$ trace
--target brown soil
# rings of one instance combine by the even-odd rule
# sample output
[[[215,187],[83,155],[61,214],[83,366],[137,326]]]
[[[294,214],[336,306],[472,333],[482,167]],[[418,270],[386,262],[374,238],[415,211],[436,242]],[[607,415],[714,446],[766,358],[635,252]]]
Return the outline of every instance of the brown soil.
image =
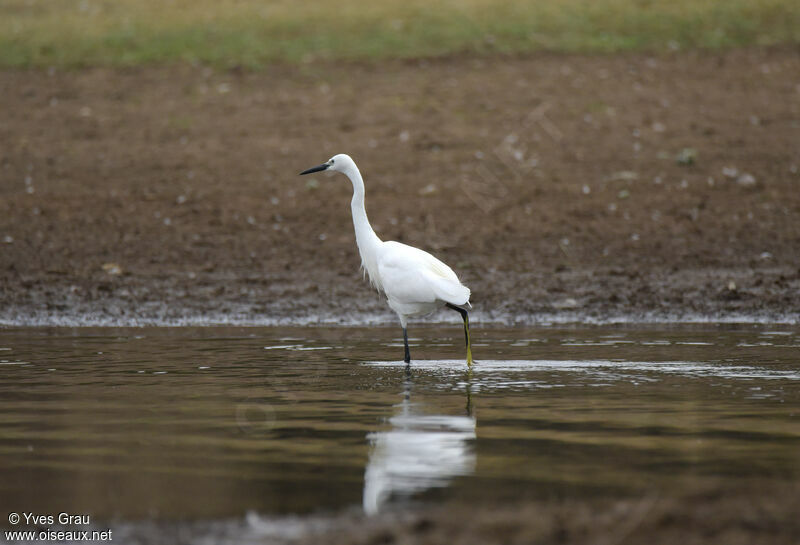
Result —
[[[635,498],[592,500],[558,499],[487,505],[473,505],[455,502],[368,517],[356,512],[313,516],[220,521],[141,523],[122,526],[112,524],[115,539],[137,543],[164,544],[204,542],[227,543],[261,543],[273,545],[339,545],[417,544],[422,545],[485,545],[578,544],[593,543],[605,545],[635,544],[650,545],[782,545],[798,543],[800,539],[800,523],[796,515],[798,490],[795,483],[765,487],[720,487],[701,490],[679,497],[652,495]]]
[[[383,302],[361,281],[348,206],[351,188],[344,176],[297,177],[297,172],[344,151],[356,159],[366,180],[368,210],[378,235],[427,248],[453,266],[473,292],[473,302],[481,319],[730,319],[797,320],[800,303],[800,60],[796,47],[716,53],[598,56],[547,55],[392,62],[387,65],[323,64],[223,72],[201,67],[0,72],[0,321],[8,323],[58,323],[235,320],[255,322],[356,319],[370,312],[391,320]]]

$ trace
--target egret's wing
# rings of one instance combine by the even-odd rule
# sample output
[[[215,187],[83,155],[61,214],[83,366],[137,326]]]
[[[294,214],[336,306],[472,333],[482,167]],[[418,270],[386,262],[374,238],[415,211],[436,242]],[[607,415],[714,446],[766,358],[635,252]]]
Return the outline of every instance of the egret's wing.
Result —
[[[425,303],[440,300],[457,305],[463,305],[469,300],[470,290],[462,285],[451,268],[427,252],[396,242],[386,242],[379,262],[379,271],[384,290],[388,298],[405,303]]]
[[[388,299],[404,303],[433,303],[437,298],[434,289],[418,268],[412,267],[405,263],[394,260],[380,260],[379,265],[379,271],[384,291]]]
[[[464,305],[469,301],[470,295],[470,289],[462,285],[458,280],[454,281],[451,279],[440,276],[428,270],[422,273],[433,290],[436,295],[437,299],[456,305]]]

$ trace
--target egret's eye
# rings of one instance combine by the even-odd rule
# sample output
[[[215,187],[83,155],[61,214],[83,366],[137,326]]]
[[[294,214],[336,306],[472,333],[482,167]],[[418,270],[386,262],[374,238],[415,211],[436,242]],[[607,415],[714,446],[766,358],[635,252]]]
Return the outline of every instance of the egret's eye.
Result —
[[[332,165],[333,165],[335,161],[332,159],[330,161],[331,166]]]

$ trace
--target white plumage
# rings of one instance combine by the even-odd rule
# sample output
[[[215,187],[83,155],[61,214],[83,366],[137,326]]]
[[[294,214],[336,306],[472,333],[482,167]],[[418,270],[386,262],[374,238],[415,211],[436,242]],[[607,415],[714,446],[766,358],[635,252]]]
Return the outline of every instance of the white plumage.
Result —
[[[389,306],[398,314],[404,334],[405,362],[410,361],[407,337],[407,318],[426,315],[446,305],[462,315],[467,346],[467,361],[472,364],[467,312],[464,306],[469,305],[470,290],[460,282],[457,276],[449,266],[427,252],[395,241],[383,241],[376,235],[367,218],[364,201],[364,184],[360,172],[352,159],[347,154],[338,154],[322,165],[308,169],[300,174],[307,174],[324,170],[331,170],[344,173],[353,184],[353,196],[351,206],[357,244],[364,269],[374,287],[386,295]]]
[[[405,318],[428,314],[447,303],[457,306],[465,305],[469,302],[470,290],[461,284],[458,278],[451,268],[430,254],[416,248],[397,242],[383,242],[378,250],[377,276],[390,306],[400,317],[401,323],[405,328]]]

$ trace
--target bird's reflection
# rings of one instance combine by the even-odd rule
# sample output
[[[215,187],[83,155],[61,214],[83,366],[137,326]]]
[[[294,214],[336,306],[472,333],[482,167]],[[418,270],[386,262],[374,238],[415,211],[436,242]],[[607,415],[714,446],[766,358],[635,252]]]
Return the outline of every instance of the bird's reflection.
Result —
[[[412,382],[411,369],[407,367],[402,401],[389,421],[391,427],[390,431],[370,433],[367,437],[371,447],[365,474],[363,497],[363,507],[366,514],[376,514],[392,499],[406,498],[427,489],[447,486],[453,478],[473,473],[476,465],[474,442],[476,435],[476,420],[473,413],[470,389],[472,374],[470,369],[467,376],[467,399],[465,415],[444,415],[424,414],[422,406],[411,403]]]

